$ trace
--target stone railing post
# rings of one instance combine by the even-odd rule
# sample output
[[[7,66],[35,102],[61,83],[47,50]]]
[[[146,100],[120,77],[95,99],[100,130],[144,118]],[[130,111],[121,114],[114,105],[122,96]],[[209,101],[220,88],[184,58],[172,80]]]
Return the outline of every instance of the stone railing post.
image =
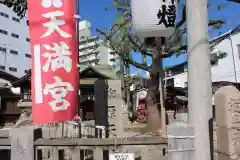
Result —
[[[42,133],[40,128],[37,128],[31,125],[27,125],[25,126],[20,126],[16,128],[14,128],[10,131],[10,135],[9,135],[11,143],[11,160],[34,160],[34,151],[35,153],[34,146],[34,141],[42,136]]]
[[[93,152],[94,160],[103,160],[103,149],[99,147],[97,147],[93,149]]]
[[[240,151],[240,93],[235,87],[231,86],[227,86],[219,89],[215,94],[216,126],[217,143],[218,155],[218,160],[239,160],[240,156],[239,157]]]

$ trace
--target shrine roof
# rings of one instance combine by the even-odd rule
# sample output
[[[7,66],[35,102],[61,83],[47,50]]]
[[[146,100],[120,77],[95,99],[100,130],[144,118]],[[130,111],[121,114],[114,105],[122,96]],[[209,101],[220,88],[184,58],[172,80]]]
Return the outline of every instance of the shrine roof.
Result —
[[[78,66],[80,67],[79,71],[80,73],[80,77],[81,79],[81,74],[89,69],[91,69],[97,73],[98,73],[105,77],[109,79],[119,79],[118,75],[117,77],[117,71],[119,70],[116,70],[110,67],[111,66],[103,65],[97,65],[93,66],[83,65]],[[17,87],[24,82],[29,81],[30,83],[31,73],[30,71],[29,73],[28,73],[24,76],[19,79],[15,80],[17,81],[12,82],[12,86],[15,87]]]
[[[96,72],[97,73],[101,74],[102,76],[107,78],[110,79],[119,79],[119,77],[117,73],[118,71],[117,69],[113,69],[111,66],[105,65],[97,65],[93,66],[89,65],[90,66],[84,65],[80,65],[80,75],[81,76],[81,73],[82,73],[90,69]],[[80,76],[80,79],[82,78]]]
[[[9,73],[8,73],[5,71],[1,69],[0,70],[0,78],[2,78],[8,81],[13,82],[19,79],[19,78]]]

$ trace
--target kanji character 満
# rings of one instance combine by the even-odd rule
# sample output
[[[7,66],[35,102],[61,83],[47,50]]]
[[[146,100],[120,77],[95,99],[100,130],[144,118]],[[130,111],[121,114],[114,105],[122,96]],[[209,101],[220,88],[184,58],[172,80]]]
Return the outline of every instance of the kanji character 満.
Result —
[[[43,45],[43,47],[48,51],[41,55],[46,58],[47,58],[47,60],[45,64],[42,68],[44,72],[48,72],[48,71],[51,65],[51,70],[54,71],[55,71],[60,68],[66,69],[65,70],[66,72],[70,72],[72,68],[72,61],[71,57],[68,57],[72,54],[71,53],[68,46],[65,42],[61,41],[60,40],[60,44],[56,43],[52,43],[53,47],[52,47],[49,45]]]

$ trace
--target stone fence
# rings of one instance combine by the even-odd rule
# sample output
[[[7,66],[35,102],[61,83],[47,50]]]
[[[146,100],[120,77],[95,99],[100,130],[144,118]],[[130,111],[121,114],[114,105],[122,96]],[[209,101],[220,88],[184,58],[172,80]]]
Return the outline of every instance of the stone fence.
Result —
[[[12,129],[9,135],[9,138],[0,138],[0,155],[1,159],[8,160],[61,160],[91,160],[102,160],[111,155],[117,155],[120,153],[132,153],[127,149],[132,148],[130,149],[136,148],[141,151],[138,154],[134,153],[136,159],[149,160],[153,160],[157,159],[162,160],[167,160],[167,139],[159,137],[137,137],[115,138],[74,138],[58,138],[52,139],[42,138],[42,129],[32,126],[23,126],[25,127],[16,128]]]

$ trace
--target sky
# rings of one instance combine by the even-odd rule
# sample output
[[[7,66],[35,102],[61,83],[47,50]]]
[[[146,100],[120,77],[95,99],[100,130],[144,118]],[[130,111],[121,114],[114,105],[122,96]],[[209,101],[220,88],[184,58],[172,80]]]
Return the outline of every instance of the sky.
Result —
[[[109,29],[116,19],[117,18],[117,14],[115,8],[111,5],[113,4],[113,0],[80,0],[80,15],[82,20],[88,20],[92,25],[92,34],[95,36],[99,35],[96,31],[97,27],[99,29],[105,29],[105,28]],[[230,5],[220,11],[217,10],[216,5],[217,4],[224,3],[227,1],[223,0],[209,0],[210,5],[209,8],[209,19],[224,19],[226,22],[223,27],[219,30],[209,30],[209,38],[212,38],[218,35],[236,27],[236,26],[240,24],[239,13],[240,8],[240,4],[234,3],[230,3]],[[176,57],[177,56],[170,57],[170,58],[163,61],[163,66],[168,67],[173,66],[181,63],[187,59],[187,55],[181,55]],[[145,75],[144,74],[146,73],[133,67],[131,67],[131,72],[135,72],[135,74]],[[141,59],[140,55],[137,53],[133,53],[133,57],[135,61],[140,61]],[[148,62],[150,65],[150,58],[148,58]],[[104,8],[108,8],[107,12]]]

